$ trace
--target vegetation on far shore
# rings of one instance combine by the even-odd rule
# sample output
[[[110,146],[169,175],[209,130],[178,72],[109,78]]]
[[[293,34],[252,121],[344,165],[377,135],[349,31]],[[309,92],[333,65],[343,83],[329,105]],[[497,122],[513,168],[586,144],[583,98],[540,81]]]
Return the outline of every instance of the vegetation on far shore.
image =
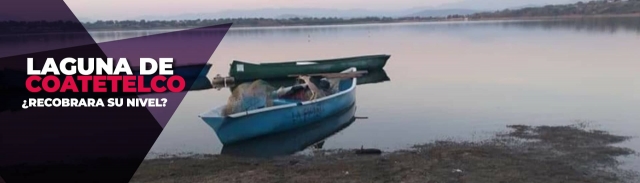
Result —
[[[351,18],[325,17],[308,17],[300,18],[296,17],[285,19],[261,18],[231,18],[209,19],[185,20],[125,20],[121,21],[113,20],[101,20],[90,22],[79,23],[59,21],[54,22],[40,21],[28,22],[6,21],[0,22],[0,34],[7,34],[18,33],[22,34],[29,33],[74,32],[82,32],[86,29],[91,31],[98,30],[137,30],[160,29],[177,29],[199,27],[229,23],[233,23],[233,27],[263,27],[286,26],[332,25],[378,23],[421,22],[461,20],[478,20],[520,18],[563,17],[586,16],[595,16],[640,15],[640,0],[597,0],[599,1],[579,2],[574,4],[558,5],[551,5],[540,7],[525,8],[514,10],[509,9],[492,12],[477,13],[469,15],[450,15],[446,17],[373,17]]]
[[[615,15],[636,14],[640,14],[640,0],[600,0],[598,1],[591,1],[586,3],[580,2],[574,4],[556,5],[549,5],[541,7],[533,7],[514,10],[507,9],[494,12],[477,13],[469,16],[474,19],[509,18],[540,17],[569,16],[584,16],[607,15]]]
[[[232,18],[210,19],[184,20],[157,20],[149,21],[145,20],[135,21],[130,20],[124,21],[100,21],[83,23],[90,30],[123,30],[157,29],[163,29],[184,28],[201,27],[229,23],[233,23],[233,27],[267,27],[290,26],[332,25],[358,24],[377,23],[421,22],[434,21],[442,21],[447,19],[444,17],[404,17],[400,18],[382,17],[347,18],[327,17],[320,18],[316,17],[307,17],[303,18],[276,19],[270,18]]]

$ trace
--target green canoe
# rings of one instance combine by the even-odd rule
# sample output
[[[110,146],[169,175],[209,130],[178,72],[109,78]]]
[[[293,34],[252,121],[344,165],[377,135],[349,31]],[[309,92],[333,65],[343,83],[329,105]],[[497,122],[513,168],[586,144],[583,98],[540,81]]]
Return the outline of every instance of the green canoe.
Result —
[[[391,55],[368,55],[366,56],[352,57],[321,60],[293,61],[287,62],[267,63],[255,64],[236,60],[232,62],[230,69],[229,75],[234,78],[236,82],[250,81],[260,79],[266,79],[285,78],[290,75],[303,74],[326,73],[337,73],[352,67],[356,67],[360,71],[364,70],[368,71],[373,70],[381,70],[385,65],[390,56]]]

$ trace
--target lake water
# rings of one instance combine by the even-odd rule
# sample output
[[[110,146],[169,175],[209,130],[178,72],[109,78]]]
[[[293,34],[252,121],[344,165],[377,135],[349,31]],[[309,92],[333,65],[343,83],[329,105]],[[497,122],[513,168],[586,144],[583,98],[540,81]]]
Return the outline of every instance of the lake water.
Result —
[[[441,139],[460,139],[477,140],[492,136],[493,132],[506,130],[506,125],[515,124],[538,125],[565,125],[583,121],[591,122],[598,128],[622,135],[638,136],[640,127],[640,18],[616,18],[555,21],[522,21],[466,22],[339,26],[276,28],[248,28],[230,30],[209,61],[215,65],[210,74],[227,75],[230,61],[268,62],[321,59],[374,54],[391,54],[385,69],[391,81],[357,86],[356,116],[369,118],[357,120],[344,129],[325,140],[322,149],[351,148],[377,148],[387,151],[408,148],[413,145]],[[198,118],[198,114],[226,103],[230,89],[212,90],[189,92],[151,150],[150,157],[160,154],[200,153],[219,154],[223,147],[212,129]],[[93,32],[94,40],[103,41],[154,34],[162,31],[125,31],[121,32]],[[636,139],[619,145],[640,150],[640,140]],[[630,165],[640,169],[637,159],[630,159]]]

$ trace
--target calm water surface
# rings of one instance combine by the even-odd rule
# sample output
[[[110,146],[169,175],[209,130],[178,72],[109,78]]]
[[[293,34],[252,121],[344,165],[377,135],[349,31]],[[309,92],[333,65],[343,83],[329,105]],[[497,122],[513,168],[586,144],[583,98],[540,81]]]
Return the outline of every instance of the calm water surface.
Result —
[[[581,121],[590,121],[598,128],[610,131],[615,134],[639,136],[640,123],[640,18],[558,21],[429,23],[413,24],[339,26],[280,28],[236,29],[228,33],[209,61],[215,65],[210,75],[227,75],[230,61],[237,60],[260,62],[318,59],[375,54],[388,54],[392,55],[385,69],[392,81],[357,86],[356,116],[363,116],[369,119],[358,119],[346,128],[325,141],[323,149],[371,147],[386,150],[396,150],[439,139],[465,139],[476,140],[490,137],[493,132],[505,130],[505,126],[511,124],[544,125],[566,125]],[[218,154],[223,147],[211,128],[198,118],[198,114],[225,103],[231,92],[227,89],[189,92],[151,150],[150,157],[161,154],[200,153]],[[125,31],[121,32],[93,32],[94,40],[103,41],[154,34],[162,31]],[[640,150],[640,140],[636,139],[619,145]],[[633,158],[630,165],[640,169],[639,162]]]

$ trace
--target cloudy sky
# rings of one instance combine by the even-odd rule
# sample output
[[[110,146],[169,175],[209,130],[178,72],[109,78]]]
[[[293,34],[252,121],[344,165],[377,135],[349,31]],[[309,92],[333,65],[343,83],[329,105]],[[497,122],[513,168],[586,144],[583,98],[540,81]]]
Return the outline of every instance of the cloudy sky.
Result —
[[[173,15],[189,13],[208,13],[226,10],[239,10],[269,8],[320,8],[343,9],[353,9],[384,10],[388,11],[395,10],[415,8],[447,8],[484,9],[499,9],[530,5],[539,5],[574,2],[578,0],[537,0],[533,1],[529,0],[65,0],[74,13],[82,18],[97,19],[124,19],[133,18],[141,16],[168,15]]]

